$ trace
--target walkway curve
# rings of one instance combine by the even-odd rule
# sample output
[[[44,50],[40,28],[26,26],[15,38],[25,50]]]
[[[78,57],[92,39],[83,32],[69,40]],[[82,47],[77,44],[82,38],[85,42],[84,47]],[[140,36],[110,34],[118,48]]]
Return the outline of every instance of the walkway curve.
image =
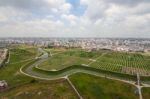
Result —
[[[71,84],[73,88],[79,97],[81,99],[83,99],[75,88],[71,83],[68,77],[68,76],[78,72],[89,74],[101,77],[105,77],[109,79],[116,80],[130,84],[136,87],[139,91],[139,98],[142,99],[141,90],[142,87],[150,87],[150,85],[148,84],[141,86],[135,84],[135,81],[133,81],[122,79],[117,78],[109,76],[103,73],[95,71],[98,69],[90,70],[93,68],[85,66],[81,66],[75,65],[77,66],[71,66],[61,70],[57,71],[53,71],[43,70],[37,66],[48,59],[48,53],[40,48],[39,47],[39,51],[40,51],[44,54],[39,57],[40,58],[35,58],[32,62],[28,64],[28,63],[23,66],[20,68],[20,72],[25,75],[35,78],[45,80],[53,80],[62,79],[66,79],[67,76],[67,81]]]
[[[38,65],[43,62],[47,60],[48,58],[48,53],[40,48],[38,49],[44,54],[40,56],[39,59],[35,59],[34,61],[35,61],[34,63],[28,66],[27,65],[27,64],[21,67],[20,70],[21,73],[28,76],[39,79],[48,80],[54,80],[64,78],[67,76],[71,75],[78,72],[85,73],[98,76],[102,77],[106,77],[110,79],[122,81],[130,84],[135,85],[135,81],[132,81],[128,80],[115,77],[110,76],[112,75],[107,75],[103,73],[88,69],[92,67],[80,66],[72,66],[59,71],[46,71],[39,68],[37,68],[37,64]]]

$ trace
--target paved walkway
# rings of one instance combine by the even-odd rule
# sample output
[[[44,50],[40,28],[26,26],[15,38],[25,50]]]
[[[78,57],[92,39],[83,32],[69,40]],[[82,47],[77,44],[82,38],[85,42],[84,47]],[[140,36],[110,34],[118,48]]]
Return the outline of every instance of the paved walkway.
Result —
[[[94,63],[100,58],[106,54],[107,53],[103,53],[103,54],[96,58],[95,61],[90,62],[87,66],[89,66]]]
[[[99,76],[99,77],[106,77],[105,75],[98,72],[92,71],[91,70],[81,69],[81,68],[70,69],[59,74],[56,74],[56,75],[47,75],[47,74],[43,74],[44,73],[36,72],[36,71],[33,71],[33,69],[36,66],[47,60],[48,59],[48,53],[41,49],[39,49],[45,52],[43,53],[43,55],[40,56],[40,60],[38,60],[38,61],[27,67],[27,66],[25,70],[23,70],[24,67],[22,67],[20,68],[20,72],[28,76],[35,78],[38,78],[38,79],[43,79],[43,80],[56,80],[57,79],[68,77],[70,75],[74,74],[74,73],[77,73],[77,72],[87,73],[87,74],[95,75],[95,76]],[[131,84],[138,88],[139,91],[139,97],[140,97],[140,99],[142,99],[141,89],[142,87],[150,87],[150,85],[146,85],[146,86],[143,84],[143,86],[140,86],[140,84],[138,80],[138,85],[135,85],[135,82],[132,81],[129,81],[129,80],[119,79],[119,78],[114,78],[114,77],[107,77],[108,79],[112,79],[112,80],[118,80],[118,81],[121,81],[126,83]],[[69,79],[67,78],[67,80],[73,88],[75,91],[77,93],[80,99],[83,99],[75,88]],[[96,61],[91,62],[89,65]],[[102,55],[100,57],[102,56]],[[99,57],[97,59],[98,59]]]
[[[143,99],[141,91],[140,78],[139,72],[138,74],[137,72],[137,86],[139,94],[139,98],[142,99]]]
[[[82,97],[77,90],[68,77],[66,76],[65,78],[73,89],[76,93],[78,95],[79,99],[84,99]]]

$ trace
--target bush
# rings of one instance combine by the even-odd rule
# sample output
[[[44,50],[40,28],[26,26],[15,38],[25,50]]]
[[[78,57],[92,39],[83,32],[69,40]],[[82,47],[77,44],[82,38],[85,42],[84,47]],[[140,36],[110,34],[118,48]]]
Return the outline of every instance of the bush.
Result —
[[[29,82],[32,83],[39,82],[35,79],[33,79]]]

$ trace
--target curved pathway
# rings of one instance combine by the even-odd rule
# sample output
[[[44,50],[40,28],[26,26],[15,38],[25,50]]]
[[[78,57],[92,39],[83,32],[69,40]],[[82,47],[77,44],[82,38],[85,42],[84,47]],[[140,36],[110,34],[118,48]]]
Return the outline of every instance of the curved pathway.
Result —
[[[43,69],[38,68],[37,66],[48,59],[48,53],[42,49],[40,47],[39,50],[40,51],[44,54],[40,56],[39,59],[40,60],[38,60],[29,66],[24,67],[23,65],[20,69],[21,73],[22,73],[29,76],[36,78],[48,80],[52,80],[66,77],[67,76],[71,75],[78,72],[86,73],[88,74],[95,75],[103,77],[106,77],[106,76],[105,74],[98,72],[90,70],[88,70],[83,68],[79,68],[67,69],[66,71],[64,70],[65,71],[54,75],[53,73],[52,75],[39,72],[38,72],[32,69],[35,68],[42,70]],[[116,80],[120,80],[126,82],[130,82],[128,83],[134,84],[135,82],[124,79],[123,80],[119,78],[111,77],[107,77],[108,78],[114,79]],[[85,67],[87,66],[82,66]],[[54,70],[53,72],[55,72]]]
[[[65,71],[60,73],[54,74],[48,74],[40,72],[38,72],[32,69],[36,69],[34,68],[41,70],[43,70],[37,67],[37,66],[48,59],[48,53],[40,48],[39,47],[39,51],[40,51],[44,54],[40,56],[39,59],[40,60],[38,60],[32,64],[28,66],[25,66],[27,65],[21,67],[20,70],[20,72],[28,76],[35,78],[46,80],[54,80],[63,78],[67,79],[65,78],[68,77],[68,76],[78,72],[86,73],[89,74],[101,77],[105,77],[107,76],[106,75],[99,72],[94,71],[85,69],[83,68],[75,68],[63,70]],[[135,85],[135,82],[134,81],[124,80],[126,79],[121,79],[113,77],[109,76],[111,77],[107,77],[109,79],[116,80],[131,84],[138,88],[139,90],[139,85]],[[150,85],[147,85],[143,84],[143,86],[140,86],[140,90],[143,87],[150,87]],[[57,71],[52,71],[55,72]]]

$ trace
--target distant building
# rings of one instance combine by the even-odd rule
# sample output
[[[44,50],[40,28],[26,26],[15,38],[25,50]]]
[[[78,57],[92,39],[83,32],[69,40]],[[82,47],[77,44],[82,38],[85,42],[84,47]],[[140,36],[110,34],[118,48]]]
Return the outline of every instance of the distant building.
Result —
[[[144,52],[150,52],[150,48],[146,49],[145,48]]]
[[[8,45],[4,43],[0,43],[0,48],[6,48],[7,46]]]
[[[8,55],[8,49],[0,49],[0,67],[4,64],[7,59]]]
[[[0,81],[0,91],[6,89],[8,86],[7,82],[5,80],[1,80],[3,81]]]

